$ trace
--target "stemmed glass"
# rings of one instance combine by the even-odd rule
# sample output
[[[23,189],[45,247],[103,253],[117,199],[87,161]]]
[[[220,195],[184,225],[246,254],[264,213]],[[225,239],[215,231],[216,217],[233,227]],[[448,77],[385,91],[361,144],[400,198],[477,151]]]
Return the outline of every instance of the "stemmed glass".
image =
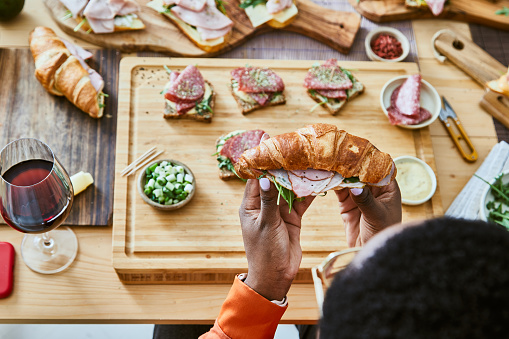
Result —
[[[69,215],[73,201],[73,189],[69,176],[48,145],[36,139],[30,138],[23,138],[11,142],[0,151],[0,211],[3,218],[8,225],[21,232],[26,233],[21,244],[21,254],[26,265],[31,269],[39,273],[50,274],[56,273],[65,269],[72,263],[76,256],[78,248],[77,238],[72,230],[68,227],[63,227],[55,230]]]

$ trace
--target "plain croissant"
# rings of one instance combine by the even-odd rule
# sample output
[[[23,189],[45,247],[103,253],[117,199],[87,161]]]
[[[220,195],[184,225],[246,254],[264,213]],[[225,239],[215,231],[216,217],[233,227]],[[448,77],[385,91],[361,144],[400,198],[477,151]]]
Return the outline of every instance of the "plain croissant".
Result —
[[[390,155],[380,151],[367,140],[350,134],[330,124],[315,124],[299,129],[295,132],[278,135],[264,140],[256,147],[245,151],[235,165],[235,170],[240,178],[246,179],[259,177],[260,172],[256,170],[282,169],[287,170],[304,170],[310,168],[319,170],[336,171],[345,178],[358,177],[361,182],[375,184],[380,182],[390,174],[390,182],[394,179],[396,172],[393,168],[393,161]]]
[[[100,118],[103,113],[103,96],[98,93],[92,84],[88,73],[76,57],[72,55],[60,38],[58,38],[52,29],[45,27],[36,27],[30,34],[29,41],[30,47],[35,63],[35,76],[46,90],[55,95],[64,96],[76,106],[94,118]]]

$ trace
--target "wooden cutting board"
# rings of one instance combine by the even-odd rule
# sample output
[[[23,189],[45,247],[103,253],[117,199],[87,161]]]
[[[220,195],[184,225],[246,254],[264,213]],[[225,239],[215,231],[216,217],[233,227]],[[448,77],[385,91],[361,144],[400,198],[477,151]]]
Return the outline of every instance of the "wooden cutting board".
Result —
[[[480,100],[480,105],[489,113],[497,119],[509,129],[509,99],[508,97],[492,91],[486,87],[486,83],[492,80],[498,79],[503,74],[507,73],[507,68],[471,40],[458,32],[450,30],[446,30],[435,39],[434,44],[436,50],[474,79],[484,88],[486,88],[486,92]]]
[[[50,95],[34,77],[34,62],[29,49],[0,49],[0,122],[1,126],[0,147],[18,138],[27,137],[37,138],[48,144],[70,175],[83,171],[91,173],[96,183],[75,197],[71,212],[64,224],[69,225],[95,225],[102,226],[111,225],[112,221],[114,162],[115,156],[117,97],[117,76],[120,54],[113,50],[99,50],[91,51],[94,55],[90,65],[105,78],[105,91],[108,95],[104,115],[101,119],[93,119],[70,103],[66,98]]]
[[[509,17],[502,15],[496,15],[495,12],[505,6],[509,8],[509,0],[497,0],[493,1],[487,0],[448,0],[448,4],[446,4],[442,13],[436,18],[427,7],[421,8],[405,7],[405,0],[349,0],[350,4],[363,16],[375,22],[385,22],[415,19],[427,19],[434,18],[454,20],[487,25],[498,29],[509,30]]]
[[[310,113],[315,102],[307,96],[302,83],[308,69],[315,61],[147,58],[128,57],[122,60],[120,66],[118,132],[116,160],[113,232],[113,265],[122,281],[129,284],[174,283],[230,283],[234,275],[248,270],[239,223],[238,212],[245,184],[239,180],[225,182],[219,179],[215,150],[215,140],[221,135],[237,129],[263,129],[271,135],[294,131],[308,124],[321,122],[335,124],[353,134],[367,138],[380,149],[396,157],[404,155],[419,156],[435,169],[435,163],[429,129],[411,130],[391,126],[379,105],[380,90],[387,81],[397,76],[419,73],[417,64],[410,63],[344,62],[342,66],[353,70],[358,79],[366,85],[366,92],[347,104],[338,116],[332,116],[320,106]],[[136,188],[137,176],[121,177],[119,171],[153,146],[166,151],[159,159],[177,159],[188,165],[194,173],[197,183],[195,197],[183,208],[170,212],[159,211],[144,203]],[[190,64],[197,65],[203,75],[216,88],[215,115],[210,124],[187,120],[163,120],[164,101],[160,93],[170,76],[162,66],[166,65],[173,70],[181,70]],[[310,268],[319,263],[331,252],[347,247],[335,193],[315,199],[303,221],[301,241],[304,254],[297,282],[311,282]],[[227,87],[231,68],[247,65],[271,67],[282,77],[285,83],[286,105],[271,107],[243,116]],[[432,200],[421,206],[404,206],[404,220],[431,218],[443,214],[439,189]]]
[[[108,48],[115,48],[125,52],[151,51],[162,52],[177,56],[196,57],[210,57],[227,51],[247,41],[256,35],[273,30],[274,29],[266,25],[257,28],[253,28],[243,9],[238,7],[238,0],[224,0],[223,2],[229,16],[234,22],[234,26],[232,36],[229,42],[222,50],[212,53],[205,52],[192,43],[169,19],[145,5],[150,0],[136,0],[141,6],[140,17],[146,25],[146,29],[138,31],[131,31],[108,34],[87,34],[82,30],[74,32],[77,23],[73,19],[61,20],[66,14],[66,8],[57,0],[43,0],[52,17],[62,30],[68,34],[89,42]],[[296,18],[285,30],[302,34],[318,40],[343,53],[348,53],[353,43],[360,26],[360,16],[355,13],[330,10],[315,4],[309,0],[295,0],[300,12]]]

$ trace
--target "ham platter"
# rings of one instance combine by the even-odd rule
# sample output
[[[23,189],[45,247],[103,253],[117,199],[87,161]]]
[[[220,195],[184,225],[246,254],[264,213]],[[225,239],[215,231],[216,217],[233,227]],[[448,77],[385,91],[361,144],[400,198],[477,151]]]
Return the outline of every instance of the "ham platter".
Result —
[[[176,56],[197,57],[205,57],[217,55],[240,45],[256,35],[276,29],[268,24],[263,24],[255,28],[243,9],[239,7],[239,0],[223,0],[224,7],[228,16],[234,23],[227,41],[218,49],[206,50],[197,46],[172,23],[169,19],[148,6],[149,0],[136,0],[142,9],[136,14],[145,25],[144,29],[134,30],[104,34],[87,33],[85,30],[79,29],[75,31],[77,24],[73,18],[69,18],[67,10],[60,0],[43,0],[53,19],[63,31],[70,35],[103,47],[119,49],[124,52],[133,52],[146,51],[161,52]],[[281,29],[299,33],[318,40],[343,53],[348,53],[353,43],[360,26],[360,16],[356,13],[330,10],[315,4],[310,0],[296,0],[295,3],[299,13],[292,22]],[[212,31],[205,32],[211,34],[218,31]],[[229,24],[224,27],[230,29]]]
[[[119,95],[115,176],[113,230],[113,265],[120,279],[126,284],[231,283],[234,275],[247,270],[238,214],[245,183],[236,177],[228,181],[220,180],[216,144],[218,138],[234,131],[245,130],[253,131],[235,140],[241,144],[226,148],[231,152],[262,136],[263,132],[273,135],[291,132],[310,124],[321,123],[332,124],[352,134],[366,139],[394,158],[404,155],[418,156],[434,168],[434,158],[429,129],[409,130],[392,126],[381,109],[379,102],[380,91],[385,83],[396,76],[417,73],[419,68],[413,63],[340,62],[341,67],[352,70],[356,78],[365,85],[365,92],[350,102],[335,117],[321,106],[310,112],[316,102],[306,94],[303,84],[310,67],[320,61],[220,59],[158,58],[127,57],[120,62]],[[196,182],[195,197],[184,208],[169,212],[156,210],[144,202],[136,190],[137,176],[122,177],[120,171],[154,145],[165,152],[162,157],[181,161],[192,169]],[[347,247],[335,194],[331,192],[325,196],[317,197],[304,217],[301,238],[303,261],[296,281],[311,283],[311,267],[321,262],[329,253]],[[183,119],[169,120],[163,118],[165,105],[161,91],[171,78],[164,67],[181,73],[188,65],[194,65],[211,84],[216,92],[213,121],[209,123]],[[231,70],[246,66],[270,68],[284,81],[286,104],[267,107],[243,116],[228,86],[231,81]],[[405,206],[403,212],[404,221],[443,215],[439,188],[431,200],[421,206]],[[296,171],[295,175],[316,178],[306,171]],[[331,186],[341,178],[330,177]],[[315,187],[317,192],[323,192],[328,187]]]

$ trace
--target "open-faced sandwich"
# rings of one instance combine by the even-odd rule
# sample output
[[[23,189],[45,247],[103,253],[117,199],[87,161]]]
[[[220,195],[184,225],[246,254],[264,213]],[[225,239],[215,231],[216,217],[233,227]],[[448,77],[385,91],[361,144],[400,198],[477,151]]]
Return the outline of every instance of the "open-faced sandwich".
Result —
[[[75,32],[81,29],[89,33],[92,32],[97,34],[102,33],[108,33],[131,30],[138,30],[146,28],[143,22],[138,18],[137,14],[140,10],[140,6],[133,0],[59,0],[68,10],[68,14],[64,18],[74,18],[78,24],[75,28]]]
[[[405,4],[407,7],[418,8],[424,8],[429,7],[430,11],[434,14],[433,15],[437,16],[441,14],[444,8],[444,4],[446,3],[446,0],[405,0]]]
[[[222,4],[221,0],[153,0],[146,5],[165,15],[196,45],[203,50],[209,52],[214,52],[220,50],[228,41],[231,35],[233,25],[233,21],[228,18],[226,11]]]
[[[509,97],[509,68],[507,73],[502,75],[499,79],[488,82],[487,85],[491,90]]]
[[[364,85],[354,77],[350,71],[339,66],[336,59],[328,59],[325,63],[313,65],[306,75],[304,82],[304,86],[307,90],[309,96],[319,104],[312,109],[320,105],[327,109],[332,115],[336,115],[346,103],[365,91],[364,90]]]
[[[35,76],[45,89],[52,94],[59,96],[64,96],[76,106],[94,118],[99,118],[103,115],[104,105],[104,97],[108,96],[102,92],[104,86],[104,82],[101,76],[94,70],[88,66],[85,60],[91,58],[92,54],[82,48],[57,37],[52,29],[45,27],[37,27],[30,33],[29,40],[29,44],[35,63]]]
[[[216,153],[213,155],[217,156],[218,166],[220,171],[219,175],[222,180],[229,180],[238,176],[235,173],[234,166],[244,151],[254,147],[258,146],[264,133],[266,133],[262,130],[237,130],[223,135],[216,140]]]
[[[284,93],[284,85],[283,81],[275,72],[268,68],[252,67],[240,67],[231,71],[231,81],[229,86],[234,97],[242,111],[245,114],[264,107],[285,104],[286,100]]]
[[[213,87],[209,82],[204,80],[203,76],[195,66],[189,65],[181,72],[171,71],[170,76],[170,80],[166,85],[162,93],[165,99],[165,105],[164,118],[169,119],[179,119],[183,118],[207,122],[211,122],[212,119],[215,95]]]
[[[389,120],[392,125],[414,125],[419,124],[431,118],[432,114],[426,109],[420,106],[420,99],[421,77],[420,73],[407,77],[404,83],[395,89],[391,96],[391,106],[387,108]]]
[[[273,28],[282,28],[290,24],[294,20],[298,13],[298,9],[292,0],[242,0],[239,6],[244,9],[247,16],[255,28],[260,26],[266,23]]]
[[[294,199],[324,193],[330,190],[336,190],[349,187],[380,186],[387,186],[396,177],[396,168],[390,155],[380,151],[366,139],[352,135],[329,124],[315,124],[299,129],[295,132],[283,134],[262,140],[259,146],[248,150],[243,153],[235,165],[235,171],[240,178],[251,179],[266,177],[274,183],[278,189],[280,194],[288,203],[291,209]]]

